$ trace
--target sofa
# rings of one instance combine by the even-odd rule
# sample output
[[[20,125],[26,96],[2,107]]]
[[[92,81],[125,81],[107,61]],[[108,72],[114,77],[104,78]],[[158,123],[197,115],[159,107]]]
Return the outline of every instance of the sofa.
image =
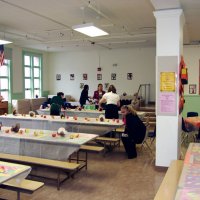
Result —
[[[13,110],[15,110],[18,112],[16,113],[23,114],[27,114],[31,111],[35,111],[34,112],[39,109],[42,104],[43,103],[47,101],[48,99],[49,98],[51,98],[56,95],[48,95],[48,98],[46,97],[35,98],[29,99],[24,99],[12,100],[12,106]],[[69,102],[73,102],[76,100],[70,95],[65,95],[66,101]]]
[[[25,99],[12,100],[12,104],[13,110],[14,110],[18,111],[16,112],[22,114],[27,114],[31,111],[35,111],[40,108],[40,106],[43,102],[47,101],[47,97],[39,97],[41,98]]]

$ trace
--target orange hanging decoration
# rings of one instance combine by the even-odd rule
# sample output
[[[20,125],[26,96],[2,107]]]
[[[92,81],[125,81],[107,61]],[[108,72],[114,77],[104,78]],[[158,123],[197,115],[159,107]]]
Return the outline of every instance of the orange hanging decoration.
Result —
[[[183,110],[185,101],[184,98],[184,87],[183,85],[188,83],[188,77],[187,68],[184,66],[186,66],[182,55],[181,58],[181,62],[180,60],[179,71],[180,69],[179,74],[179,115]]]
[[[181,57],[180,67],[181,71],[180,70],[181,75],[180,73],[181,79],[181,81],[183,85],[188,84],[188,69],[186,67],[185,63],[183,59],[183,57]]]

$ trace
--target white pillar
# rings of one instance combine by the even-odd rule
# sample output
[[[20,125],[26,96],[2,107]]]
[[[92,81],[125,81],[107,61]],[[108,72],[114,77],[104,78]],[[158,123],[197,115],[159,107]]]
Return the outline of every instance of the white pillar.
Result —
[[[178,106],[179,100],[179,68],[180,56],[182,55],[183,45],[183,28],[184,20],[183,13],[181,9],[172,9],[170,10],[163,10],[155,11],[154,15],[156,19],[156,112],[157,116],[156,129],[157,136],[156,143],[156,166],[169,166],[170,162],[180,158],[180,146],[181,124],[181,117],[179,114],[179,110]],[[169,92],[165,91],[166,97],[171,94],[173,94],[169,97],[173,100],[170,104],[165,98],[161,103],[161,94],[164,99],[163,93],[160,88],[160,82],[161,72],[174,72],[176,76],[175,81],[175,92]],[[170,105],[175,108],[170,110]],[[162,102],[166,102],[166,104]]]

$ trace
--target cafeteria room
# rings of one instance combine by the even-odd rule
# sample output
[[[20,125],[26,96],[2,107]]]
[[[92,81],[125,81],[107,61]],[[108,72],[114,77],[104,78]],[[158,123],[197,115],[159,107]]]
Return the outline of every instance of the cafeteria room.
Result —
[[[194,0],[122,0],[0,0],[0,199],[15,200],[50,199],[97,200],[101,199],[110,200],[181,200],[200,199],[199,175],[200,167],[200,104],[200,29],[198,25],[200,16],[200,1]]]

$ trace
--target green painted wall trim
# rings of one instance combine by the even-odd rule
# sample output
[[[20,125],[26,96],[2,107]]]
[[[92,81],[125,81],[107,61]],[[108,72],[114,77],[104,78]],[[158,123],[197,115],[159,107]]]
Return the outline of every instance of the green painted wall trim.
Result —
[[[25,97],[24,98],[24,93],[23,92],[21,93],[13,93],[12,95],[12,99],[24,99]],[[48,97],[49,93],[49,91],[43,91],[42,93],[42,97]]]
[[[184,95],[185,101],[183,112],[182,114],[184,118],[187,117],[187,112],[198,112],[200,116],[200,95]]]
[[[184,97],[199,98],[200,98],[200,95],[184,95]]]
[[[49,91],[42,91],[42,97],[48,97],[49,93]]]
[[[9,92],[8,107],[8,113],[11,113],[12,111],[12,105],[11,101],[12,103],[12,99],[13,83],[13,63],[12,52],[12,48],[6,47],[5,48],[5,57],[11,61],[10,64],[10,70],[9,74],[10,72],[9,77],[10,77],[9,80]]]
[[[12,95],[12,99],[24,99],[24,93],[23,92],[21,93],[13,93]]]

